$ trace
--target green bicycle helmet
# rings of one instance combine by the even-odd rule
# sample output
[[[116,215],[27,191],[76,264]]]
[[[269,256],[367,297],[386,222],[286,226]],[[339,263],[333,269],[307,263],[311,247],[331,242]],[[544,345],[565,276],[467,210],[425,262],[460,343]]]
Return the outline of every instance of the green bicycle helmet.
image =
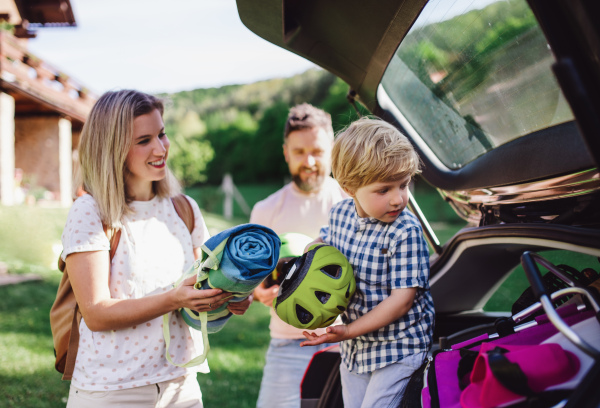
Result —
[[[313,239],[303,234],[290,232],[292,233],[284,233],[279,235],[281,243],[279,258],[276,268],[264,281],[264,287],[267,288],[276,285],[280,285],[285,275],[282,272],[283,266],[288,262],[295,259],[303,254],[305,248]]]
[[[281,284],[277,298],[273,302],[273,306],[278,316],[285,322],[299,329],[313,330],[317,328],[328,326],[334,322],[337,316],[346,310],[349,300],[356,288],[352,267],[342,253],[333,246],[321,244],[314,244],[305,254],[293,261],[288,262],[283,268],[284,279]]]

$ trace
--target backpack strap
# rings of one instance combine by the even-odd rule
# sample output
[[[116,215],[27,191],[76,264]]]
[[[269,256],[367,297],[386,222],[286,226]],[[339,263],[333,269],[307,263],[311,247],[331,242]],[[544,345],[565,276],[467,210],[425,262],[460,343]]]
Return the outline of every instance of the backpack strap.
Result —
[[[110,243],[110,249],[109,253],[110,261],[113,259],[120,240],[122,230],[120,229],[117,230],[113,228],[109,228],[105,227],[104,228],[105,233],[109,239]]]
[[[79,342],[79,324],[82,317],[77,303],[75,303],[68,348],[65,363],[64,373],[62,379],[65,380],[71,380],[76,360]],[[107,226],[103,226],[104,231],[110,243],[109,258],[110,262],[113,259],[121,237],[121,229],[108,228]],[[60,256],[59,259],[59,268],[64,274],[68,274],[66,270],[66,264]]]
[[[71,329],[66,357],[64,370],[62,380],[71,380],[73,373],[76,360],[79,342],[79,324],[82,317],[77,303],[76,303],[74,308]]]
[[[110,247],[109,252],[110,260],[112,261],[119,243],[121,234],[121,230],[115,230],[114,228],[110,228],[103,226],[104,231],[110,243]],[[62,253],[58,260],[58,270],[64,273],[66,266],[65,260],[62,260]]]
[[[191,234],[193,232],[195,225],[195,217],[193,209],[190,203],[184,194],[178,194],[177,196],[171,197],[172,202],[176,211],[178,215],[183,221]]]

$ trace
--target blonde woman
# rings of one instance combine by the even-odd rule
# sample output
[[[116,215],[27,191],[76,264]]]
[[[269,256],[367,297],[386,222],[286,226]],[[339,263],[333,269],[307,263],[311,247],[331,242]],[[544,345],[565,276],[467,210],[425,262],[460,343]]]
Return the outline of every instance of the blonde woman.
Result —
[[[82,131],[79,151],[83,194],[74,203],[70,211],[62,237],[63,253],[73,289],[82,315],[78,353],[73,374],[67,407],[141,406],[202,407],[201,393],[196,377],[196,371],[208,372],[205,364],[190,370],[167,363],[161,316],[168,313],[171,337],[169,351],[175,363],[185,362],[202,352],[200,334],[186,325],[177,310],[184,307],[199,311],[206,311],[220,307],[229,295],[219,289],[201,290],[193,289],[194,277],[173,290],[172,285],[200,254],[200,246],[210,237],[196,202],[187,197],[194,211],[195,227],[191,233],[177,213],[170,198],[179,194],[179,185],[167,166],[169,143],[163,124],[163,103],[153,96],[131,90],[104,93],[93,108]],[[121,234],[113,259],[109,257],[110,244],[103,227],[119,229]],[[250,299],[228,307],[234,314],[243,314],[250,304]]]

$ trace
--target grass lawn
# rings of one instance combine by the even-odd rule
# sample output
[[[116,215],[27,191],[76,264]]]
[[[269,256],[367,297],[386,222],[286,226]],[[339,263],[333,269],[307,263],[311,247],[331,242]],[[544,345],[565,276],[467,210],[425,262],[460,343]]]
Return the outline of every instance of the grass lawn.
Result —
[[[205,407],[235,408],[233,407],[246,408],[255,407],[261,380],[265,354],[270,338],[268,328],[270,316],[267,306],[254,302],[245,315],[232,317],[224,328],[219,332],[209,335],[210,349],[208,356],[209,364],[211,370],[210,374],[199,374],[198,378],[203,394],[203,399]]]
[[[55,296],[58,281],[48,272],[43,280],[27,282],[8,286],[0,287],[0,384],[0,406],[11,407],[64,407],[68,393],[68,383],[60,381],[60,374],[55,371],[52,341],[48,316],[49,310]]]
[[[60,247],[60,237],[67,214],[65,209],[30,207],[0,207],[0,261],[7,264],[10,273],[33,273],[41,276],[40,280],[0,287],[0,407],[64,407],[68,393],[68,382],[61,381],[61,375],[55,371],[52,340],[48,317],[61,275],[55,267]],[[233,316],[223,330],[209,336],[211,348],[208,357],[211,373],[198,375],[206,407],[255,407],[269,335],[268,329],[269,315],[267,308],[257,303],[252,305],[245,316]],[[205,210],[203,212],[209,231],[214,234],[237,224],[248,222],[248,216],[238,206],[232,221]],[[186,191],[203,207],[212,205],[212,211],[220,212],[218,188],[203,188]],[[436,232],[442,243],[464,225],[446,214],[440,219],[434,219]],[[276,190],[281,186],[239,186],[250,207],[258,200]],[[426,216],[438,213],[440,195],[415,194]],[[506,293],[515,293],[512,288]]]
[[[54,370],[53,347],[48,314],[56,293],[58,271],[47,271],[43,280],[0,287],[0,385],[0,407],[65,407],[69,382],[61,381],[61,375]],[[258,394],[266,350],[269,340],[268,326],[269,318],[268,308],[255,302],[244,316],[233,316],[223,330],[209,336],[211,348],[208,355],[211,373],[198,375],[205,407],[254,407]]]
[[[0,261],[7,264],[10,273],[33,273],[40,276],[39,280],[0,287],[0,389],[0,407],[64,407],[68,394],[69,383],[61,380],[61,375],[55,371],[52,338],[48,316],[61,276],[56,268],[57,248],[52,246],[60,243],[60,236],[68,210],[59,209],[16,207],[0,207],[0,224],[4,226],[0,232]],[[205,407],[254,407],[258,394],[266,350],[269,340],[268,324],[269,316],[268,309],[259,303],[253,304],[245,316],[233,316],[223,330],[209,336],[211,348],[208,357],[211,373],[198,375]],[[226,221],[223,217],[204,212],[205,220],[210,231],[215,234],[243,220]]]

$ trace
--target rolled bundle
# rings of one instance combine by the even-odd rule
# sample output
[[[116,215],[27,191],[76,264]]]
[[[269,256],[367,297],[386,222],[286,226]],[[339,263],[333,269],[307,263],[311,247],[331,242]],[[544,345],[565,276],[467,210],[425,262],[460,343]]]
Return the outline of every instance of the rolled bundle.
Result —
[[[200,289],[219,288],[234,295],[229,301],[219,308],[207,313],[207,333],[214,333],[221,330],[232,314],[227,308],[229,302],[241,301],[250,295],[254,290],[276,267],[279,257],[281,242],[278,236],[270,229],[264,226],[256,224],[243,224],[224,231],[210,238],[202,247],[202,257],[193,265],[198,276],[195,288]],[[182,315],[187,324],[201,331],[199,313],[188,309],[182,309]]]
[[[180,285],[183,281],[191,276],[196,275],[196,283],[194,287],[199,290],[217,288],[232,293],[232,297],[220,308],[207,312],[197,312],[187,308],[179,309],[184,320],[189,326],[202,332],[204,347],[203,354],[184,364],[177,364],[172,361],[168,352],[170,336],[167,315],[163,317],[163,329],[167,350],[166,357],[172,364],[184,367],[191,367],[202,363],[206,358],[209,348],[208,333],[214,333],[222,329],[232,314],[227,308],[228,303],[244,300],[276,267],[279,257],[281,241],[275,232],[264,226],[256,224],[243,224],[224,231],[212,237],[201,247],[202,255],[174,286]]]

